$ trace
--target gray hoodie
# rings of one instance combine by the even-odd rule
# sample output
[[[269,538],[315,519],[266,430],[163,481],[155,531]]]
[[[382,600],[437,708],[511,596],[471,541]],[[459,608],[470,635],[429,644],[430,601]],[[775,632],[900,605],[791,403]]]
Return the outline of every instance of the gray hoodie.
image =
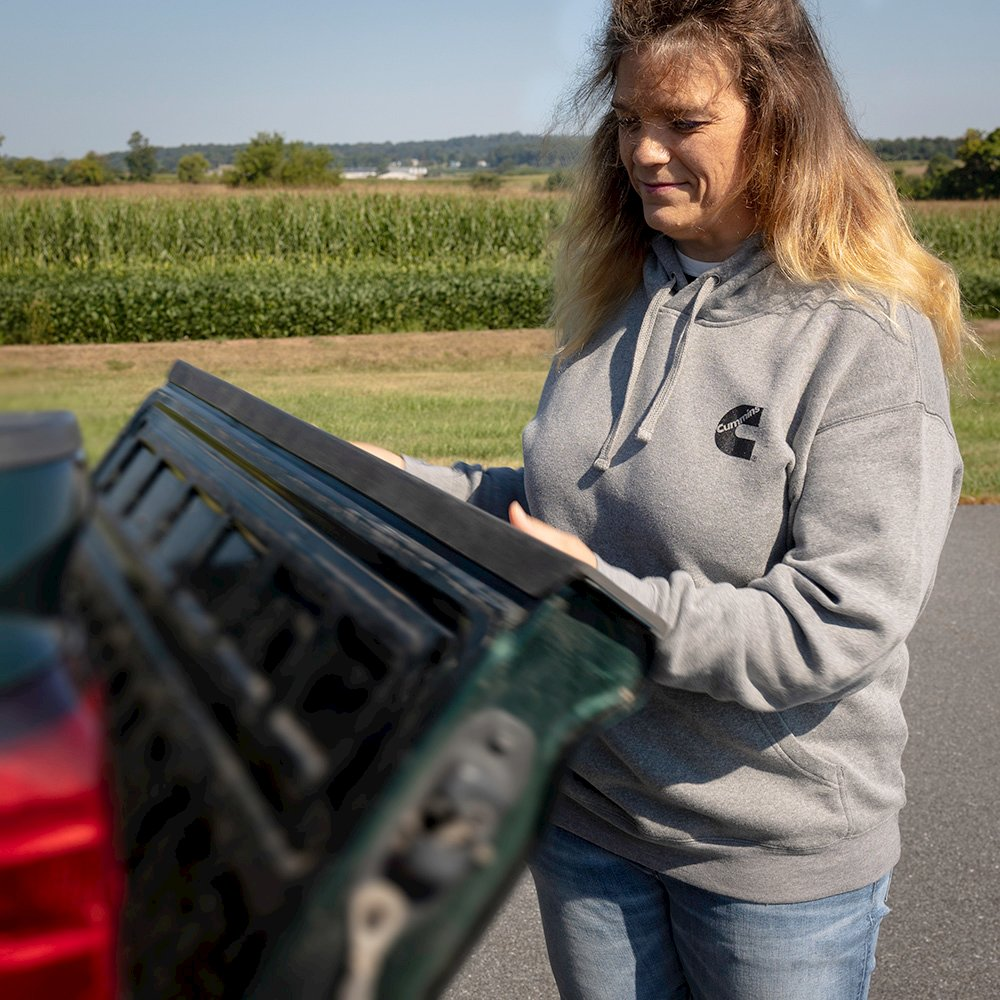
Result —
[[[961,461],[950,422],[947,389],[932,328],[926,318],[902,305],[893,314],[849,300],[830,287],[789,284],[757,242],[688,284],[668,238],[655,238],[640,287],[620,314],[582,352],[551,368],[535,418],[524,431],[524,469],[442,468],[407,458],[408,470],[502,517],[515,497],[535,516],[577,535],[597,553],[599,570],[661,616],[667,624],[648,696],[639,711],[579,747],[553,814],[556,824],[641,864],[713,891],[759,902],[796,902],[859,888],[886,873],[899,858],[898,812],[905,800],[900,760],[907,732],[899,701],[909,668],[905,641],[928,596],[961,483]]]

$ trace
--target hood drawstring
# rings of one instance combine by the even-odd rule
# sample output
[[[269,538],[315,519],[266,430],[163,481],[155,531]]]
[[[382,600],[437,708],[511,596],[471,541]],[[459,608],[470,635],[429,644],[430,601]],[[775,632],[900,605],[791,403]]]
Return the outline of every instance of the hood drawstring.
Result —
[[[671,274],[669,283],[656,292],[646,312],[638,336],[624,398],[618,413],[593,465],[595,469],[606,471],[610,466],[612,456],[616,452],[622,423],[649,345],[655,323],[662,301],[672,293],[677,281],[676,275]],[[695,322],[705,300],[715,288],[719,280],[717,275],[709,274],[696,294],[687,321],[683,326],[679,335],[674,360],[669,375],[664,379],[636,433],[637,440],[647,444],[651,439],[660,416],[666,404],[680,364],[688,332]]]
[[[630,369],[630,373],[621,407],[614,419],[610,430],[592,466],[601,471],[609,469],[611,457],[617,449],[617,444],[623,416],[626,412],[651,339],[653,328],[662,303],[673,293],[678,281],[677,276],[671,272],[668,282],[655,293],[645,314],[639,331]]]
[[[661,384],[645,417],[641,422],[637,431],[637,439],[646,444],[651,440],[660,416],[666,404],[682,360],[683,351],[689,331],[694,325],[705,300],[714,289],[718,281],[718,276],[709,273],[696,295],[687,321],[679,335],[674,361],[668,376]]]

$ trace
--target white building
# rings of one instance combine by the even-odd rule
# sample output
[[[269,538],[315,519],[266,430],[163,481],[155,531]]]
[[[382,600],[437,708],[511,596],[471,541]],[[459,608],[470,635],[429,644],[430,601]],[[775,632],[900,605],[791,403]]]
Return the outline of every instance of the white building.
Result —
[[[379,175],[379,179],[384,180],[396,180],[413,181],[428,175],[428,168],[414,165],[405,167],[400,165],[393,165],[389,170]]]

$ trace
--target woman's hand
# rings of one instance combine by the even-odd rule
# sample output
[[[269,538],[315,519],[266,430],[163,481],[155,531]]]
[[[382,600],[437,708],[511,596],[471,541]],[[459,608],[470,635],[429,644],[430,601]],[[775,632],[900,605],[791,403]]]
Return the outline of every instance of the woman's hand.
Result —
[[[360,442],[351,442],[354,446],[375,456],[400,469],[404,469],[404,463],[401,455],[380,446],[372,444]]]
[[[543,521],[529,515],[515,500],[509,507],[509,520],[513,527],[558,550],[596,569],[596,555],[578,537],[554,527]]]

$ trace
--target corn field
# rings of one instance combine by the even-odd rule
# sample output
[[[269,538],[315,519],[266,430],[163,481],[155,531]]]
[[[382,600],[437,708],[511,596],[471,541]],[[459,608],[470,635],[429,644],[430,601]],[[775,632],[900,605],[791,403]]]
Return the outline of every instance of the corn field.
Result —
[[[953,262],[971,261],[992,262],[994,266],[1000,267],[1000,202],[968,202],[914,202],[910,204],[910,218],[918,238],[935,253]]]
[[[546,323],[551,297],[551,238],[565,211],[565,197],[337,191],[329,194],[273,194],[237,197],[0,197],[0,343],[108,342],[244,336],[267,337],[404,330],[535,327]],[[958,268],[972,315],[1000,316],[1000,203],[915,203],[911,216],[919,237]]]
[[[441,261],[534,260],[544,256],[553,229],[563,213],[563,202],[555,197],[499,198],[460,196],[378,194],[308,195],[280,194],[268,197],[112,199],[78,198],[6,198],[0,202],[0,267],[65,265],[83,267],[145,263],[219,263],[235,261],[280,261],[290,263],[345,264],[369,260],[404,265]]]
[[[550,296],[550,238],[564,211],[564,202],[554,197],[338,193],[332,194],[167,198],[6,197],[0,200],[0,343],[148,341],[214,337],[256,337],[431,329],[532,327],[546,323]]]
[[[1000,202],[915,202],[910,204],[910,217],[916,235],[931,251],[949,261],[955,268],[959,276],[966,310],[973,318],[1000,318]]]

